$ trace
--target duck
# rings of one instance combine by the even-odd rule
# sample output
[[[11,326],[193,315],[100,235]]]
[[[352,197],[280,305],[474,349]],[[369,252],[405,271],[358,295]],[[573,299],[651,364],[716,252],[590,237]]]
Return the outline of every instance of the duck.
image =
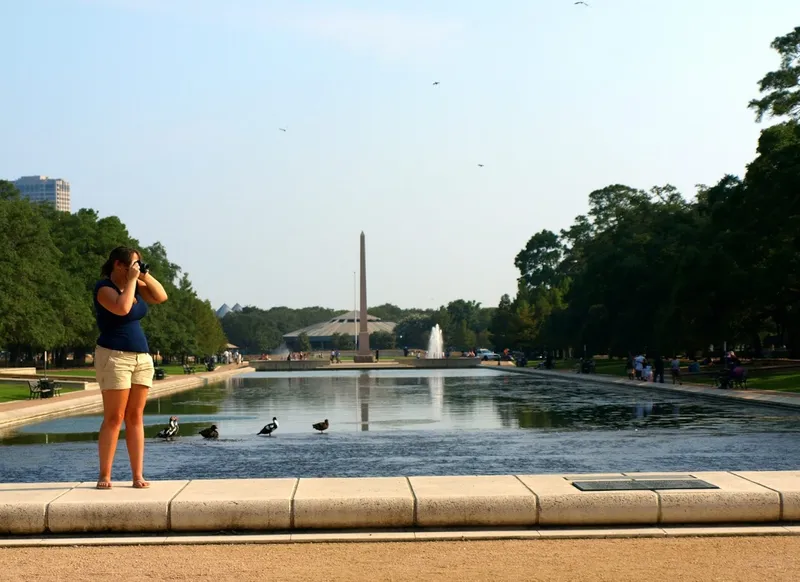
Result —
[[[271,436],[271,433],[277,429],[278,429],[279,425],[276,417],[273,417],[272,421],[264,426],[258,434],[258,435],[262,435]]]
[[[168,426],[160,431],[156,436],[157,438],[168,439],[173,437],[177,435],[179,431],[178,418],[177,416],[171,416],[169,420]]]
[[[211,425],[210,427],[199,431],[199,434],[203,436],[203,438],[210,439],[215,439],[219,437],[219,433],[216,425]]]
[[[319,422],[312,425],[313,428],[321,433],[322,433],[329,428],[329,422],[326,418],[323,422]]]

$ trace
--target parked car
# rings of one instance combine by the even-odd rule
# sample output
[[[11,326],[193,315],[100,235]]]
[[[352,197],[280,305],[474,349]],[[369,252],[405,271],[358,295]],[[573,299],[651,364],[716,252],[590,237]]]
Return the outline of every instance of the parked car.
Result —
[[[476,354],[476,357],[483,361],[496,360],[500,360],[501,358],[500,354],[495,353],[490,350],[486,349],[479,349]]]

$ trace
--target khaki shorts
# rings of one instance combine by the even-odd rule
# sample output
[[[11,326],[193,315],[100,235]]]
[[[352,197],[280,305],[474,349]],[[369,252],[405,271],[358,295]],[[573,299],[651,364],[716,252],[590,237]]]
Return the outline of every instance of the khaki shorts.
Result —
[[[152,387],[154,372],[154,364],[151,354],[114,350],[110,350],[100,346],[96,346],[94,363],[96,372],[96,377],[101,390],[121,390],[130,389],[133,384]]]

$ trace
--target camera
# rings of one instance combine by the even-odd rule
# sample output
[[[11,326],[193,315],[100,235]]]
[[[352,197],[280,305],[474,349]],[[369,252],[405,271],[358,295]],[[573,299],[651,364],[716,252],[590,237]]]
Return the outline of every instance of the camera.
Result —
[[[140,273],[143,275],[148,273],[150,266],[150,265],[140,260],[135,261],[139,265],[140,271]]]

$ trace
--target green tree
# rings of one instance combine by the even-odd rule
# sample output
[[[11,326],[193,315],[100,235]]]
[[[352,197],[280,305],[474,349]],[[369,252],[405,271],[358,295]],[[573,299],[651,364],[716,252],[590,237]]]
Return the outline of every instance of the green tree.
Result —
[[[73,300],[68,289],[74,282],[59,267],[61,254],[52,242],[47,224],[35,207],[31,203],[16,196],[7,184],[0,188],[4,192],[0,207],[0,343],[19,353],[22,347],[45,349],[51,349],[64,343],[66,332],[64,325],[64,313],[72,309]]]
[[[793,31],[783,36],[777,37],[770,46],[781,56],[781,64],[778,70],[766,74],[759,83],[760,92],[765,95],[759,99],[753,99],[748,106],[756,111],[757,121],[761,121],[765,115],[775,117],[789,116],[796,119],[800,118],[800,27],[796,27]]]
[[[332,346],[334,349],[345,350],[350,350],[355,349],[355,341],[352,335],[335,333],[332,336]]]
[[[414,310],[405,310],[395,305],[387,303],[379,306],[371,307],[368,309],[368,313],[373,316],[380,318],[382,321],[393,322],[397,322],[404,317],[409,314],[409,312]]]
[[[297,340],[297,347],[298,351],[303,352],[311,352],[311,345],[309,337],[304,331],[298,335]]]
[[[447,346],[451,346],[461,350],[468,350],[476,345],[476,333],[467,326],[467,321],[462,319],[459,325],[454,326],[453,336],[450,338],[445,337],[445,342]]]
[[[403,347],[422,349],[426,349],[431,328],[437,323],[433,315],[416,314],[405,317],[398,323],[394,330],[399,345]]]
[[[394,349],[396,344],[395,334],[387,331],[377,331],[370,334],[370,346],[372,349],[385,350]]]

